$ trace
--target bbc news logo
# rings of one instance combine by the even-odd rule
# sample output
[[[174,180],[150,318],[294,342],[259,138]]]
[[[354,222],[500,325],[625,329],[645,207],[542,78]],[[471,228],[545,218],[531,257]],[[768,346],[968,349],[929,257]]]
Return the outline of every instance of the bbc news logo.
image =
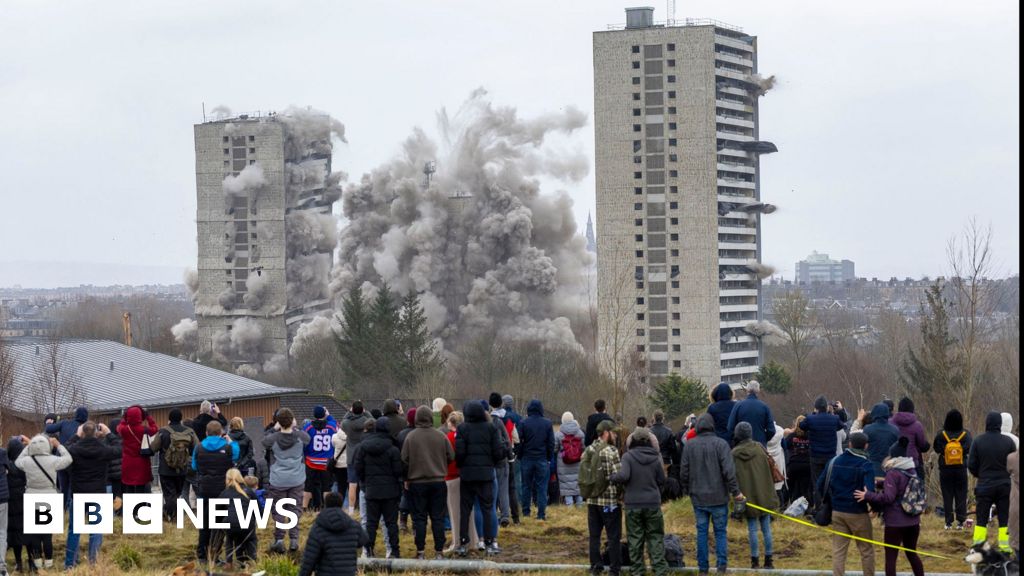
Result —
[[[269,499],[262,509],[255,499],[210,498],[198,500],[195,511],[182,498],[176,501],[176,529],[182,530],[186,521],[198,529],[229,529],[228,519],[232,510],[241,530],[254,526],[264,530],[269,525],[273,512],[283,520],[275,523],[276,528],[286,530],[298,525],[298,516],[295,512],[298,503],[294,498]],[[71,511],[72,529],[76,534],[112,534],[114,529],[115,508],[113,494],[73,494]],[[126,534],[163,534],[163,503],[161,494],[124,494],[122,498],[122,532]],[[63,534],[65,521],[62,494],[25,494],[23,512],[24,534]]]

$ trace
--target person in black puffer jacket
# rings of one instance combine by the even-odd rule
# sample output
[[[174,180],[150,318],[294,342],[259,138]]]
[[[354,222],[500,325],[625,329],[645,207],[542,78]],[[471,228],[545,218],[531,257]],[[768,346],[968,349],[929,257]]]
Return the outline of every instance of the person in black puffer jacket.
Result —
[[[370,541],[369,537],[359,524],[343,512],[343,499],[338,493],[328,493],[324,499],[324,509],[317,517],[309,533],[298,574],[299,576],[354,576],[357,572],[357,550],[368,545]]]
[[[368,544],[367,555],[372,557],[378,525],[383,517],[385,528],[386,549],[390,558],[399,558],[398,506],[404,478],[400,452],[393,442],[387,418],[383,417],[376,420],[372,433],[367,426],[366,433],[356,452],[353,464],[365,495],[367,524]]]
[[[235,417],[231,419],[229,426],[230,430],[228,434],[233,442],[239,446],[239,456],[236,466],[241,472],[243,476],[255,475],[255,464],[253,444],[251,439],[245,432],[243,419],[239,417]]]
[[[28,546],[24,537],[23,526],[23,498],[26,490],[27,480],[24,472],[15,466],[14,462],[25,448],[19,437],[12,437],[7,444],[7,457],[8,461],[6,479],[9,495],[7,541],[8,547],[12,548],[17,572],[23,572],[22,551],[28,552]],[[32,563],[30,557],[28,564],[30,567]],[[4,556],[7,551],[3,551]]]
[[[714,421],[715,434],[727,442],[731,447],[732,437],[732,433],[728,426],[729,418],[736,404],[733,391],[729,384],[722,382],[714,388],[711,394],[711,398],[712,402],[707,409],[707,413],[711,415]]]
[[[998,539],[1000,551],[1009,552],[1009,540],[1008,529],[1011,480],[1007,465],[1008,456],[1018,450],[1012,438],[1001,433],[1002,418],[999,412],[989,412],[985,421],[985,432],[974,439],[968,458],[967,469],[978,480],[975,488],[976,504],[976,519],[973,542],[977,544],[987,541],[987,527],[990,520],[992,505],[996,508],[999,528]]]
[[[458,543],[456,552],[460,556],[465,556],[467,544],[469,540],[469,523],[475,502],[478,498],[483,516],[483,530],[487,554],[497,554],[499,551],[495,543],[494,494],[494,467],[504,456],[500,437],[498,431],[490,421],[481,403],[471,399],[464,407],[465,422],[458,427],[456,434],[455,458],[459,468],[461,481],[460,492],[460,532],[462,542]],[[548,432],[553,436],[553,432],[549,428]]]
[[[98,425],[91,421],[86,421],[68,442],[67,448],[73,462],[69,468],[71,494],[89,494],[104,493],[106,486],[110,461],[121,459],[121,450],[108,444],[103,439],[109,432],[108,428],[102,424]],[[80,535],[73,530],[73,512],[69,517],[69,525],[64,566],[66,570],[70,570],[78,563]],[[103,538],[102,534],[89,534],[88,558],[91,565],[96,563]]]

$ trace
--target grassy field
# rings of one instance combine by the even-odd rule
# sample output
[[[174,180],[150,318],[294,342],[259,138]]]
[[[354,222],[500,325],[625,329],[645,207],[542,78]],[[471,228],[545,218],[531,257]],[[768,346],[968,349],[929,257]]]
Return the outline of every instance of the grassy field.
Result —
[[[548,521],[543,523],[527,518],[521,525],[502,530],[498,539],[504,553],[496,561],[565,564],[585,564],[587,560],[587,534],[585,510],[554,506],[549,508]],[[188,562],[198,536],[195,530],[170,530],[161,536],[121,535],[119,521],[114,534],[105,537],[100,564],[95,567],[82,566],[68,574],[80,576],[167,576],[175,566]],[[773,524],[776,568],[831,569],[831,535],[781,519]],[[951,561],[925,558],[926,572],[969,572],[962,559],[971,540],[968,532],[944,532],[940,518],[930,514],[925,520],[919,549],[951,557]],[[692,509],[685,499],[666,506],[666,531],[680,535],[683,542],[687,566],[695,566],[695,533]],[[259,567],[268,570],[268,576],[291,576],[297,572],[296,560],[278,556],[268,556],[265,552],[271,537],[268,529],[259,535]],[[730,567],[749,568],[749,552],[745,523],[729,523]],[[402,533],[401,549],[404,557],[414,557],[412,534]],[[55,536],[56,565],[62,568],[64,536]],[[848,569],[859,570],[859,557],[853,548],[848,559]],[[301,521],[303,536],[307,533],[312,517],[306,514]],[[880,574],[883,568],[883,549],[878,547],[876,564]],[[901,557],[900,571],[910,570],[906,560]],[[881,539],[881,530],[876,522],[876,539]],[[433,546],[428,535],[428,550]],[[81,554],[85,554],[84,540]]]

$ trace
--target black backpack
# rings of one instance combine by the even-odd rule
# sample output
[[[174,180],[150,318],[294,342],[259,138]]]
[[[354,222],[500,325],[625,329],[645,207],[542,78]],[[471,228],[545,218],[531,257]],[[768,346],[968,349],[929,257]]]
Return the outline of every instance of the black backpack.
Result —
[[[669,567],[685,567],[683,546],[680,537],[674,534],[666,534],[664,537],[664,557]]]
[[[627,542],[619,542],[620,550],[621,566],[631,566],[632,564],[630,557],[629,546]],[[608,544],[607,542],[601,555],[601,561],[604,566],[610,566],[610,556],[608,550]]]

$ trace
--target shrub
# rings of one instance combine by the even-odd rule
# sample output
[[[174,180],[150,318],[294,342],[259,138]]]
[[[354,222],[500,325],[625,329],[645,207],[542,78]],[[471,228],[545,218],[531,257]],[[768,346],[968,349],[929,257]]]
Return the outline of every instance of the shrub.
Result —
[[[118,566],[121,571],[127,572],[141,568],[142,564],[142,554],[137,550],[128,544],[122,543],[117,546],[113,551],[111,557],[112,561]]]

